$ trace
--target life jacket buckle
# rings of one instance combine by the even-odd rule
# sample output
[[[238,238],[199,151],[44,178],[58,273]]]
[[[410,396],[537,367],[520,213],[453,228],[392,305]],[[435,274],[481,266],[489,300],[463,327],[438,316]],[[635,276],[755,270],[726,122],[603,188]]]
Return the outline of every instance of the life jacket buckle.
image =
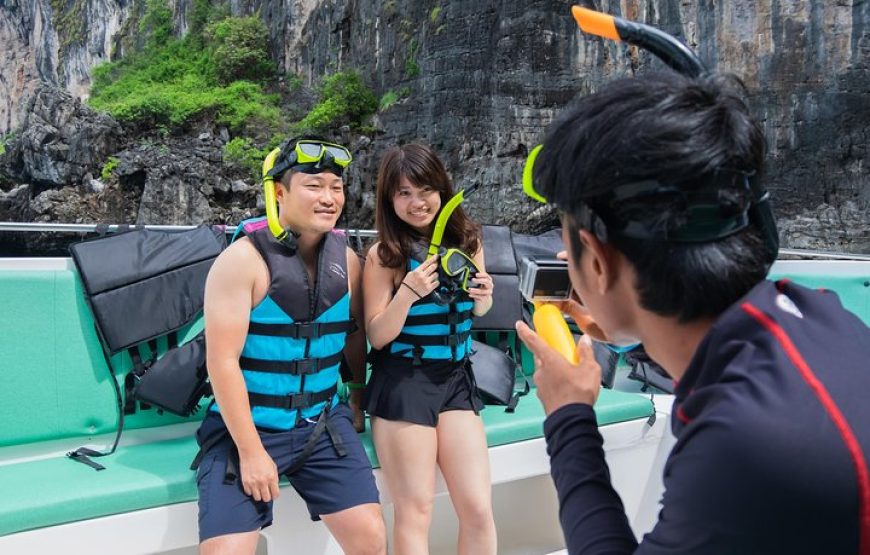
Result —
[[[316,373],[319,371],[319,360],[315,358],[305,358],[294,361],[296,375],[308,375]]]
[[[314,338],[319,336],[319,324],[314,322],[296,322],[293,329],[293,334],[290,336],[294,339],[305,339]]]
[[[290,399],[290,409],[298,409],[308,407],[311,403],[311,392],[303,392],[289,395]]]
[[[419,345],[415,345],[412,349],[413,360],[412,364],[416,366],[420,366],[423,362],[422,357],[424,353],[423,347]]]

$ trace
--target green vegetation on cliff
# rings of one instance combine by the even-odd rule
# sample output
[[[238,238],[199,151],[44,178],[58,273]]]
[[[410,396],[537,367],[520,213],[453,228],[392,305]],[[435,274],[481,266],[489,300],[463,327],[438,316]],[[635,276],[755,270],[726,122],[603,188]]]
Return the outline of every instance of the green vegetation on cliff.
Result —
[[[189,33],[180,39],[174,35],[172,10],[166,0],[145,0],[144,9],[138,23],[141,49],[117,61],[104,64],[94,68],[90,103],[94,108],[106,111],[120,121],[141,129],[183,130],[196,121],[211,120],[228,127],[235,136],[254,135],[264,138],[293,131],[325,131],[343,125],[359,128],[378,107],[377,99],[364,83],[359,73],[352,71],[336,73],[326,77],[318,89],[318,103],[299,121],[295,121],[303,114],[286,100],[302,81],[296,76],[286,76],[289,87],[279,89],[276,67],[269,54],[269,31],[258,16],[230,17],[225,7],[203,0],[194,0],[191,7]],[[239,152],[240,143],[229,149],[240,166],[250,167],[250,155]],[[245,142],[245,152],[255,147]]]
[[[104,64],[93,69],[93,85],[90,103],[95,108],[107,111],[120,121],[142,127],[182,128],[195,119],[210,118],[239,132],[251,126],[270,128],[281,124],[281,112],[278,106],[279,95],[267,93],[264,85],[274,77],[274,69],[268,56],[267,29],[256,17],[226,18],[201,27],[201,34],[175,38],[172,33],[172,13],[166,6],[165,0],[148,0],[146,12],[140,24],[140,31],[148,35],[145,48],[118,61]]]
[[[303,120],[296,126],[298,130],[307,131],[320,131],[342,125],[349,125],[355,128],[361,127],[365,119],[376,111],[378,107],[378,101],[371,91],[364,83],[359,73],[355,71],[334,73],[325,78],[319,90],[319,101]]]

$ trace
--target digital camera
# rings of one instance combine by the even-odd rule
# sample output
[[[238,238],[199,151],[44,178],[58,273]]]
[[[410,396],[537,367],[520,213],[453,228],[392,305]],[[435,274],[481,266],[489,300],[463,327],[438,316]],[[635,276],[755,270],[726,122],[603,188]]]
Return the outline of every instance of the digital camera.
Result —
[[[519,272],[519,286],[522,296],[529,301],[555,301],[568,299],[572,288],[568,272],[567,262],[554,258],[526,257],[521,260]]]

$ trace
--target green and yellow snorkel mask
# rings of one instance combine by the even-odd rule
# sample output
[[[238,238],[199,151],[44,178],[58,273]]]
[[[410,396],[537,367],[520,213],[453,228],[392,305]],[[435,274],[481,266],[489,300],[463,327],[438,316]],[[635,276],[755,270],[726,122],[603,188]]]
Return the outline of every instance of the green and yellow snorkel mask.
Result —
[[[292,230],[284,229],[279,222],[275,189],[275,179],[280,177],[287,170],[313,174],[329,171],[341,177],[345,168],[351,163],[352,157],[348,149],[340,145],[316,139],[292,139],[283,147],[276,148],[267,155],[262,166],[265,205],[268,227],[278,241],[294,252],[296,248],[296,236]]]
[[[462,292],[467,292],[469,288],[469,283],[479,269],[473,259],[467,254],[456,248],[447,248],[441,245],[449,218],[458,206],[471,194],[476,190],[479,185],[475,184],[466,189],[459,191],[443,206],[436,221],[428,249],[428,256],[439,255],[439,265],[438,269],[440,285],[432,294],[437,304],[448,304],[456,300]]]

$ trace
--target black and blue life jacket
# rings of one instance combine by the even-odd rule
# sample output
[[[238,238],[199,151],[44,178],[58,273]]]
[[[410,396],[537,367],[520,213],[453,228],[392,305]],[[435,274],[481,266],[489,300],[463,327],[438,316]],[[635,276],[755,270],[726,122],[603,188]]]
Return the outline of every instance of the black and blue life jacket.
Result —
[[[383,350],[391,355],[412,359],[417,365],[425,360],[462,361],[470,354],[473,301],[465,294],[455,301],[445,305],[437,304],[431,294],[414,302],[409,311],[399,335]],[[413,257],[409,260],[408,271],[414,271],[422,262]]]
[[[239,362],[248,392],[254,424],[260,427],[277,430],[290,430],[301,420],[314,418],[339,402],[336,394],[340,363],[347,333],[355,326],[350,317],[350,298],[347,279],[346,237],[338,232],[327,232],[320,247],[316,270],[316,283],[312,289],[302,258],[289,251],[274,238],[263,217],[242,222],[237,233],[247,235],[266,263],[270,276],[270,285],[266,296],[251,312],[248,332]],[[216,402],[209,410],[220,412]]]

